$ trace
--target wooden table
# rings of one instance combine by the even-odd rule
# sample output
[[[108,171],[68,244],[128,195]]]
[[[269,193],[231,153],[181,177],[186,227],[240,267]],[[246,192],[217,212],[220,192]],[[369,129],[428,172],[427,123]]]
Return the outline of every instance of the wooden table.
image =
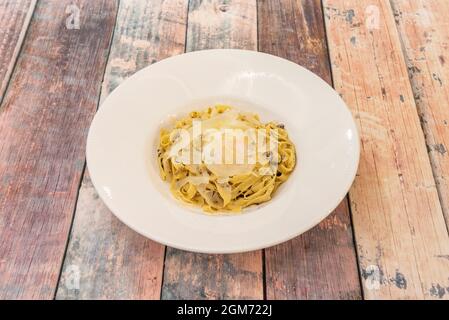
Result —
[[[290,299],[449,299],[449,155],[447,151],[449,144],[449,0],[230,0],[224,1],[190,0],[41,0],[0,0],[0,298],[63,299],[185,299],[247,298]],[[361,159],[358,174],[348,196],[328,218],[312,230],[294,240],[265,250],[233,255],[208,255],[185,252],[160,245],[138,235],[119,222],[106,208],[95,192],[85,168],[85,145],[88,128],[100,101],[125,79],[143,67],[169,56],[209,48],[237,48],[262,51],[289,59],[313,71],[335,87],[353,112],[362,138]]]

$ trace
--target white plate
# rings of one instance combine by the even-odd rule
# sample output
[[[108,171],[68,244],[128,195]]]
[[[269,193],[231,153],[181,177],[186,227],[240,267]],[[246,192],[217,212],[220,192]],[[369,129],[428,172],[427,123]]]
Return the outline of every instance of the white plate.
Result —
[[[268,54],[238,50],[207,50],[176,56],[152,65],[135,74],[109,95],[92,122],[87,142],[87,163],[92,181],[100,196],[113,213],[130,228],[149,238],[166,245],[191,251],[209,253],[230,253],[254,250],[278,244],[299,235],[319,223],[343,200],[355,176],[359,158],[359,137],[351,114],[339,95],[325,82],[309,71],[289,61]],[[284,123],[297,149],[298,163],[293,174],[271,201],[259,207],[252,208],[239,215],[210,216],[185,206],[172,198],[168,184],[160,179],[156,159],[156,146],[160,127],[167,118],[210,105],[215,103],[228,103],[238,108],[259,113],[264,121],[274,120]]]

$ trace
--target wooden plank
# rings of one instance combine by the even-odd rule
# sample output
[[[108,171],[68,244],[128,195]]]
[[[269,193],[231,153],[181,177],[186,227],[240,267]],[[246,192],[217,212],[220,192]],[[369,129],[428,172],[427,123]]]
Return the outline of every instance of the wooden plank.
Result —
[[[196,254],[167,247],[164,278],[162,290],[162,299],[168,300],[191,299],[203,300],[220,299],[263,299],[262,263],[261,251],[256,251],[239,254],[217,255]]]
[[[259,299],[263,298],[262,259],[262,251],[257,251],[243,254],[225,255],[209,255],[186,252],[171,248],[167,248],[162,299]],[[213,48],[235,48],[257,50],[257,16],[256,1],[235,0],[222,2],[193,0],[189,5],[187,43],[187,51],[192,51]]]
[[[399,33],[401,37],[409,75],[422,126],[424,130],[428,150],[435,179],[447,225],[449,225],[449,157],[448,153],[449,143],[449,82],[449,55],[447,51],[449,47],[449,26],[447,20],[447,14],[449,10],[449,1],[433,0],[403,1],[396,0],[392,2]]]
[[[449,278],[449,240],[426,148],[425,142],[412,92],[391,6],[388,1],[376,0],[355,0],[337,1],[325,0],[325,14],[335,87],[353,111],[361,136],[362,149],[358,176],[350,192],[352,213],[365,299],[431,299],[448,298]]]
[[[139,235],[120,222],[107,208],[98,196],[86,172],[81,188],[70,239],[60,284],[58,290],[57,299],[159,299],[161,287],[165,247]],[[115,32],[101,96],[103,100],[118,84],[140,69],[158,60],[184,52],[187,11],[187,2],[183,0],[170,1],[156,0],[122,0],[120,4]],[[78,286],[73,286],[74,269],[80,276]]]
[[[19,53],[35,7],[36,0],[21,0],[13,1],[5,0],[0,2],[0,102],[2,101],[4,94]]]
[[[65,0],[61,1],[41,1],[37,4],[22,51],[0,110],[0,232],[2,240],[0,244],[0,299],[50,299],[54,296],[71,223],[84,164],[85,142],[88,127],[96,109],[108,50],[116,15],[116,2],[107,0],[99,1],[80,1]],[[74,4],[80,9],[80,30],[67,28],[66,20],[71,17],[66,13],[67,6]]]
[[[361,292],[348,206],[346,198],[329,217],[312,230],[286,243],[270,248],[266,250],[266,291],[268,299],[361,299]],[[283,1],[265,0],[259,2],[259,50],[286,58],[307,68],[315,73],[331,84],[331,75],[327,50],[321,4],[319,0],[305,1],[281,0]]]

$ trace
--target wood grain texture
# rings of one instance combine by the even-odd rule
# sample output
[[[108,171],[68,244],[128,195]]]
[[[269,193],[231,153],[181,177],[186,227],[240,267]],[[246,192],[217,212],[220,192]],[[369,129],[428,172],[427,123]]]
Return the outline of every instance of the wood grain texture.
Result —
[[[57,299],[159,299],[161,288],[165,247],[139,235],[120,222],[107,208],[98,196],[86,172],[81,188],[60,285],[58,290]],[[164,58],[184,52],[187,14],[187,2],[183,0],[170,1],[156,0],[122,0],[120,4],[115,32],[103,85],[101,96],[102,100],[125,79],[140,69]],[[73,286],[74,269],[80,275],[78,287]]]
[[[0,102],[2,101],[6,88],[19,53],[33,12],[36,4],[36,0],[2,0],[0,3]]]
[[[361,292],[347,200],[345,199],[329,217],[316,227],[308,232],[286,243],[266,249],[266,286],[267,298],[272,299],[361,299]],[[304,66],[318,75],[331,85],[331,75],[325,37],[323,14],[320,1],[264,0],[258,3],[259,13],[259,50],[285,58]]]
[[[354,114],[361,136],[361,155],[358,176],[350,192],[353,220],[365,299],[434,299],[449,298],[447,291],[449,284],[449,240],[426,148],[425,142],[411,88],[392,9],[388,1],[376,0],[355,0],[337,1],[325,0],[324,4],[328,38],[335,86]]]
[[[449,144],[449,56],[447,52],[449,48],[449,24],[448,20],[449,2],[442,0],[417,0],[413,1],[393,0],[392,5],[395,10],[394,14],[402,42],[410,79],[422,126],[424,131],[435,179],[447,225],[449,225],[449,156],[448,152]]]
[[[189,7],[187,41],[186,52],[192,51],[221,48],[243,49],[250,50],[257,50],[257,15],[256,0],[251,0],[247,1],[243,0],[190,0]]]
[[[108,0],[98,1],[43,1],[38,3],[19,59],[0,110],[0,232],[2,240],[0,244],[0,298],[21,298],[50,299],[54,297],[84,164],[85,144],[87,129],[96,109],[108,50],[116,15],[116,2]],[[74,2],[81,11],[80,30],[66,28],[66,8]]]
[[[263,299],[262,252],[258,251],[241,254],[227,255],[209,255],[186,252],[167,247],[162,298],[165,299]],[[189,7],[187,41],[187,51],[191,51],[214,48],[236,48],[252,50],[257,50],[257,16],[256,1],[237,0],[229,1],[203,1],[195,0],[190,2]]]

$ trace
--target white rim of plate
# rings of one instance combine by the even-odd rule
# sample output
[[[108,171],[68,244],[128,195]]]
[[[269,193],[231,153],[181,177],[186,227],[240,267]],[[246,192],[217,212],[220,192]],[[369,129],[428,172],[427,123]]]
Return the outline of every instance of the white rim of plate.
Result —
[[[91,180],[101,199],[116,217],[133,230],[146,237],[162,244],[182,250],[203,253],[222,254],[252,251],[273,246],[290,240],[306,232],[321,222],[333,211],[346,196],[355,178],[360,158],[360,138],[352,114],[336,91],[323,80],[310,71],[288,60],[268,54],[259,52],[234,49],[213,49],[187,53],[162,60],[139,71],[126,80],[107,97],[98,111],[89,130],[86,151],[87,164],[89,169]],[[98,135],[97,124],[108,111],[108,103],[119,96],[124,87],[144,76],[150,74],[154,68],[160,68],[165,64],[187,63],[182,61],[191,57],[210,57],[215,55],[237,57],[241,56],[258,56],[276,63],[289,67],[296,72],[306,74],[310,79],[332,93],[335,103],[344,108],[340,110],[345,117],[349,116],[351,120],[350,126],[353,134],[353,153],[356,157],[348,170],[349,174],[345,182],[334,196],[332,204],[327,205],[332,208],[318,215],[305,226],[275,239],[277,240],[260,241],[256,244],[242,245],[239,249],[235,246],[227,248],[223,246],[199,246],[185,245],[177,241],[161,237],[153,232],[149,232],[138,225],[127,220],[126,215],[117,208],[113,200],[102,187],[101,177],[97,176],[96,172],[100,165],[97,161],[97,153],[93,151],[93,141]],[[182,209],[185,214],[191,214],[190,210]],[[173,198],[173,205],[179,207]],[[301,154],[301,149],[297,149],[297,153]],[[209,218],[216,219],[215,215]]]

